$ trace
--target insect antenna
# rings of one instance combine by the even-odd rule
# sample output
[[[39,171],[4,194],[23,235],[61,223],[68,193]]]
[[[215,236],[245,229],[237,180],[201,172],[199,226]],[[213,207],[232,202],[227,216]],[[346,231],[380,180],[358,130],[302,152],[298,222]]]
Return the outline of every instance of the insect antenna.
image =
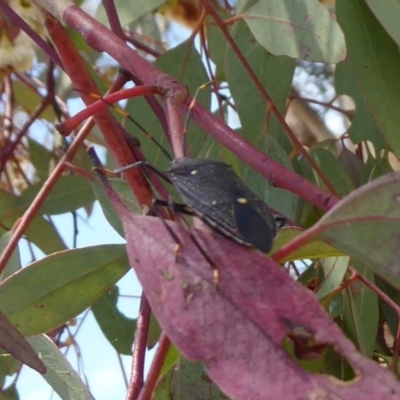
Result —
[[[172,161],[172,157],[160,142],[142,125],[132,117],[127,112],[117,105],[110,102],[104,97],[98,95],[94,93],[90,93],[92,97],[98,100],[102,100],[116,112],[124,118],[128,120],[138,128],[149,140],[153,142],[169,161]]]
[[[194,96],[193,96],[188,108],[188,111],[185,117],[184,123],[184,127],[182,144],[183,146],[182,153],[185,157],[187,156],[186,151],[186,137],[189,123],[190,119],[190,115],[193,108],[195,107],[199,93],[214,82],[213,80],[200,85],[196,90]]]

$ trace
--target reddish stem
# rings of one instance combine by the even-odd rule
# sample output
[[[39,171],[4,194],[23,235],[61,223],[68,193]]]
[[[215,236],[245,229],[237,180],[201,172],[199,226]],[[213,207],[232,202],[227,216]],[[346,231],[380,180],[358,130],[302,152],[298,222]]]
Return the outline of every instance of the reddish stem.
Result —
[[[310,228],[299,235],[284,245],[274,253],[272,254],[272,258],[278,263],[282,263],[286,261],[291,254],[296,252],[297,250],[302,248],[312,240],[316,234],[316,230]]]
[[[223,145],[237,155],[251,167],[277,186],[290,191],[324,210],[328,210],[339,200],[337,196],[330,194],[294,172],[287,169],[262,152],[252,146],[207,110],[197,103],[193,109],[191,115],[196,123]],[[164,74],[137,53],[133,51],[121,40],[105,27],[86,14],[80,9],[74,6],[70,6],[64,9],[62,16],[67,25],[81,33],[88,44],[100,51],[104,51],[114,58],[127,70],[136,76],[145,84],[153,84],[158,81],[161,76],[168,78],[170,83],[175,81]],[[185,112],[191,101],[190,97],[185,103]]]
[[[160,373],[170,346],[170,341],[168,337],[163,333],[159,341],[157,350],[154,357],[152,364],[149,371],[147,379],[138,399],[140,400],[151,400],[155,388],[160,375]]]
[[[260,93],[275,115],[279,122],[285,130],[297,151],[304,157],[331,193],[337,196],[337,193],[335,189],[311,157],[305,150],[303,146],[299,141],[297,137],[289,126],[271,98],[265,89],[255,73],[235,42],[225,25],[224,22],[215,10],[208,0],[202,0],[201,2],[203,6],[214,19],[218,25],[222,32],[255,84]]]
[[[379,297],[389,305],[396,313],[398,317],[398,329],[396,335],[395,341],[395,345],[393,351],[392,363],[390,369],[398,376],[398,361],[400,349],[400,306],[394,301],[384,292],[378,287],[372,283],[351,266],[349,269],[353,274],[356,274],[358,280],[362,282]]]
[[[390,368],[395,375],[399,377],[398,364],[400,348],[400,324],[399,322],[395,340],[395,345],[393,350],[393,354],[392,361]]]
[[[58,50],[68,76],[71,78],[73,85],[79,92],[86,105],[89,105],[94,102],[93,93],[100,97],[98,90],[89,73],[75,45],[70,38],[59,21],[55,19],[52,15],[48,14],[46,21],[49,34]],[[102,132],[107,145],[116,159],[119,165],[123,166],[132,164],[136,160],[131,150],[124,139],[124,131],[113,117],[110,111],[106,110],[101,113],[93,116],[96,123]],[[140,205],[150,205],[153,197],[149,184],[139,169],[135,168],[126,172],[126,178]]]
[[[351,119],[354,115],[353,111],[346,110],[340,107],[338,107],[332,104],[335,99],[334,99],[329,102],[324,102],[309,98],[291,94],[289,97],[291,99],[295,99],[310,103],[316,104],[326,108],[329,108],[335,111],[339,112],[343,114],[347,117]]]
[[[154,94],[161,95],[163,94],[163,88],[159,86],[152,85],[148,86],[139,86],[126,89],[111,93],[95,101],[66,121],[56,126],[57,128],[63,136],[67,136],[85,120],[90,117],[107,109],[111,105],[116,103],[119,101],[134,97]],[[97,97],[95,94],[94,99]]]
[[[137,399],[144,384],[144,364],[148,334],[151,312],[150,306],[144,293],[142,293],[140,308],[137,320],[133,355],[131,376],[126,400],[133,400]]]
[[[182,110],[182,104],[186,99],[188,94],[186,86],[179,82],[175,82],[170,85],[170,88],[164,98],[164,106],[167,119],[167,122],[171,139],[171,144],[176,158],[185,157],[184,128]]]
[[[118,36],[122,39],[124,38],[124,33],[121,25],[116,6],[115,1],[109,0],[102,0],[102,3],[108,18],[108,20],[110,24],[111,30]]]
[[[11,140],[6,144],[2,150],[2,153],[0,159],[0,172],[3,171],[5,164],[14,152],[17,147],[25,136],[32,125],[37,119],[45,110],[49,103],[49,99],[46,97],[37,107],[35,111],[31,114],[28,120],[12,141]],[[11,139],[12,137],[10,134],[9,138]]]
[[[73,141],[67,151],[44,184],[22,217],[16,224],[13,234],[10,240],[7,244],[3,252],[0,256],[0,273],[3,271],[18,242],[37,213],[45,201],[47,197],[59,179],[61,177],[65,167],[65,163],[72,160],[88,133],[87,126],[85,126]]]

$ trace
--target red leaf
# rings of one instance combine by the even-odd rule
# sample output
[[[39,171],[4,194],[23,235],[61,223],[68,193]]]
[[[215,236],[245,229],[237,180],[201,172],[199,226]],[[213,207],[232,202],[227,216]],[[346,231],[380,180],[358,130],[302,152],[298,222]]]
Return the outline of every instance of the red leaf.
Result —
[[[23,363],[29,366],[42,374],[46,373],[46,368],[43,363],[27,341],[17,329],[7,318],[1,311],[0,313],[0,346],[7,351],[17,359]]]
[[[120,210],[126,234],[128,255],[160,324],[170,338],[189,360],[203,361],[210,376],[228,396],[234,399],[299,399],[299,392],[303,398],[338,396],[342,398],[361,399],[369,398],[380,399],[397,398],[400,394],[400,387],[394,376],[372,361],[362,356],[325,312],[314,295],[295,281],[277,264],[269,257],[255,250],[246,248],[214,233],[193,229],[194,236],[221,272],[218,286],[214,282],[212,269],[183,228],[175,223],[167,222],[181,240],[181,251],[178,261],[175,255],[176,244],[158,218],[135,216]],[[335,378],[324,375],[310,374],[297,365],[282,348],[283,338],[292,333],[295,326],[301,326],[313,336],[313,344],[334,345],[336,351],[345,356],[357,375],[357,379],[345,383]]]

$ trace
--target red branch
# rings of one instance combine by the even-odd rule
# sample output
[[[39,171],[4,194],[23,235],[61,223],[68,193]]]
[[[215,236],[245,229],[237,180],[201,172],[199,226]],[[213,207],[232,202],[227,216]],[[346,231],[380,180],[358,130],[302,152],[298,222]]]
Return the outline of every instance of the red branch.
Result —
[[[159,341],[157,350],[154,357],[145,385],[140,393],[139,400],[151,400],[155,388],[160,375],[160,373],[170,346],[170,341],[168,337],[163,333]]]
[[[140,308],[137,320],[132,365],[131,377],[126,400],[136,400],[138,397],[143,386],[144,380],[144,364],[148,334],[151,312],[150,306],[144,293],[142,293]]]
[[[277,186],[292,192],[309,202],[324,210],[328,210],[339,200],[337,196],[330,194],[294,172],[287,169],[267,155],[258,150],[238,135],[230,128],[197,102],[190,115],[198,125],[224,146],[230,150],[272,183]],[[164,74],[153,65],[131,49],[119,38],[104,26],[76,6],[68,6],[63,13],[63,18],[68,26],[79,31],[91,47],[107,53],[119,62],[125,69],[129,71],[145,84],[159,84],[161,78],[167,86],[175,80]],[[185,103],[184,111],[187,111],[192,99],[188,98]]]
[[[163,87],[152,85],[150,86],[139,86],[118,91],[105,96],[94,102],[84,109],[58,126],[57,127],[60,132],[63,136],[67,136],[85,120],[90,117],[107,109],[110,105],[120,101],[134,97],[154,94],[163,95]]]

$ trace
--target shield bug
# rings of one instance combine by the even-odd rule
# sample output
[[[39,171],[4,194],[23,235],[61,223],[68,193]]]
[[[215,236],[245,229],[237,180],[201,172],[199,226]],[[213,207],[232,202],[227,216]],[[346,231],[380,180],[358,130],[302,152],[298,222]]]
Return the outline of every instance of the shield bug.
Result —
[[[185,204],[191,208],[193,212],[212,228],[243,245],[254,247],[266,253],[271,250],[277,229],[277,219],[281,224],[285,223],[283,217],[274,217],[266,203],[253,193],[236,174],[231,166],[223,162],[207,159],[194,159],[183,157],[174,160],[170,169],[165,172]]]
[[[234,171],[232,167],[224,162],[203,158],[198,159],[186,157],[177,158],[173,160],[162,146],[139,124],[130,115],[124,115],[151,139],[171,161],[171,167],[165,171],[160,171],[145,161],[141,161],[114,171],[120,173],[130,168],[144,164],[173,185],[184,203],[184,207],[175,207],[175,209],[197,216],[213,229],[243,245],[256,248],[266,254],[271,250],[277,231],[285,222],[285,218],[279,215],[275,217],[266,203],[250,190]],[[168,202],[155,200],[156,204],[168,205]],[[189,119],[187,115],[185,126]]]
[[[170,169],[162,172],[151,166],[145,161],[141,161],[117,170],[118,173],[139,165],[146,165],[163,178],[174,186],[186,207],[180,209],[185,210],[189,206],[189,212],[197,216],[213,229],[243,245],[256,248],[265,253],[271,250],[277,231],[285,222],[285,218],[280,215],[274,216],[266,203],[250,190],[234,171],[232,166],[220,161],[203,158],[196,159],[187,157],[183,157],[172,160]],[[158,204],[166,205],[165,201]]]

